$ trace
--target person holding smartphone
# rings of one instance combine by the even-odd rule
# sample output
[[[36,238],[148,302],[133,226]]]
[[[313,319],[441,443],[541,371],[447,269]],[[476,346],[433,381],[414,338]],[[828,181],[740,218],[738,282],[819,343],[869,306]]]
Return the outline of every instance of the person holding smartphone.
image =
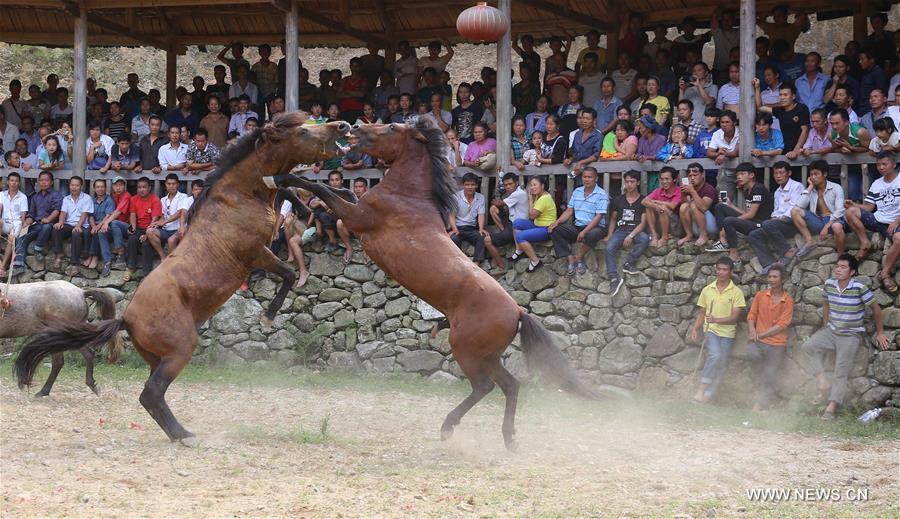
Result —
[[[715,208],[716,219],[720,229],[720,239],[705,250],[709,252],[720,252],[729,251],[730,258],[738,266],[741,261],[737,251],[738,233],[748,235],[753,231],[761,227],[762,223],[770,218],[774,208],[774,199],[772,194],[763,184],[756,181],[756,172],[753,164],[746,162],[738,165],[736,169],[736,177],[737,187],[744,191],[744,209],[737,207],[725,191],[720,191],[720,201]]]

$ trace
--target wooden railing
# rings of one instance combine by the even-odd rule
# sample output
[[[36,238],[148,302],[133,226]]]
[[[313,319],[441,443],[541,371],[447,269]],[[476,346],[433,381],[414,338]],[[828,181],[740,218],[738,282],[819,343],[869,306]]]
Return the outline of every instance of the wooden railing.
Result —
[[[855,165],[862,166],[862,190],[864,194],[869,186],[870,173],[875,174],[874,158],[868,154],[827,154],[788,160],[782,156],[759,158],[752,159],[753,165],[764,169],[763,180],[768,187],[771,177],[771,167],[778,161],[785,160],[794,167],[800,167],[802,184],[806,184],[809,164],[818,159],[824,159],[832,168],[839,169],[841,184],[846,194],[848,189],[849,167]],[[709,159],[679,159],[668,162],[654,161],[599,161],[592,164],[600,174],[600,184],[608,192],[615,177],[628,170],[638,170],[641,174],[641,190],[646,194],[648,173],[657,172],[664,166],[671,166],[684,175],[690,163],[700,163],[706,170],[733,169],[739,164],[739,159],[730,159],[720,166]],[[522,182],[528,176],[549,176],[550,191],[554,192],[559,182],[564,182],[568,193],[574,188],[574,181],[567,177],[570,169],[562,165],[555,165],[539,167],[527,166],[522,170],[511,165],[503,170],[518,173]],[[147,171],[139,173],[109,171],[103,174],[96,170],[87,170],[83,176],[87,181],[106,178],[108,185],[117,175],[131,181],[145,176],[153,182],[153,192],[160,192],[162,183],[169,172],[154,174]],[[344,180],[365,179],[370,185],[384,176],[382,169],[343,170]],[[482,178],[482,192],[487,195],[491,178],[497,177],[476,169],[461,167],[456,169],[458,177],[470,172]],[[25,179],[36,179],[41,170],[33,168],[27,171],[21,169],[3,168],[0,173],[4,178],[12,171],[16,171]],[[322,170],[315,174],[310,170],[298,172],[308,179],[326,182],[330,170]],[[72,170],[53,171],[57,190],[62,182],[73,176]],[[183,182],[205,177],[205,173],[174,172]]]

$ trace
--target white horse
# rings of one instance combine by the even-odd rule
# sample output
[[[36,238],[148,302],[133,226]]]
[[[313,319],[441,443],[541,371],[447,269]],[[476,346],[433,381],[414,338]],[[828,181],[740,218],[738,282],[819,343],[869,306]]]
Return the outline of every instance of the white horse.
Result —
[[[101,320],[115,319],[115,300],[108,290],[93,288],[81,288],[67,281],[57,280],[7,285],[0,282],[0,293],[6,293],[6,297],[0,296],[0,305],[3,309],[0,319],[0,337],[9,338],[34,335],[42,331],[53,323],[83,321],[88,318],[89,306],[86,299],[92,299],[98,307]],[[47,396],[64,363],[63,353],[52,354],[52,365],[51,372],[44,386],[35,396],[41,397]],[[93,367],[94,351],[89,348],[79,349],[86,360],[86,384],[95,393],[99,395],[99,390],[93,377]],[[121,341],[117,338],[108,345],[110,360],[116,359],[121,351]]]

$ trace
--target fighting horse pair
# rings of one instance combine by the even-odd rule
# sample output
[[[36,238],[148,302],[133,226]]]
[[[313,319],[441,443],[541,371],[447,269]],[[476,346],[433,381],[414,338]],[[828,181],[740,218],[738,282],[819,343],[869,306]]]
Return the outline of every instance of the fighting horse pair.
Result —
[[[280,187],[304,187],[319,196],[360,240],[366,253],[385,273],[448,316],[452,354],[472,384],[472,393],[448,414],[442,426],[442,438],[448,438],[465,413],[493,389],[495,382],[507,396],[502,431],[507,448],[516,448],[514,421],[520,383],[502,366],[501,355],[519,330],[523,351],[530,365],[567,390],[589,398],[595,395],[579,382],[567,360],[538,320],[522,311],[496,281],[471,262],[451,241],[445,231],[445,219],[455,208],[455,181],[446,159],[447,142],[440,131],[425,120],[414,125],[367,125],[352,130],[360,139],[359,150],[392,163],[383,180],[358,201],[349,191],[332,189],[289,173],[295,164],[313,162],[333,154],[335,139],[350,129],[346,122],[304,127],[301,115],[289,114],[248,135],[224,154],[192,212],[188,232],[177,250],[142,282],[123,318],[94,324],[63,325],[33,337],[16,361],[20,386],[29,383],[39,360],[47,354],[105,342],[123,328],[129,332],[136,349],[151,367],[151,373],[139,400],[172,441],[192,436],[173,416],[164,399],[166,389],[190,359],[198,338],[197,329],[225,302],[253,268],[262,268],[285,279],[264,317],[270,321],[278,311],[294,279],[294,271],[266,248],[276,222],[273,201]]]

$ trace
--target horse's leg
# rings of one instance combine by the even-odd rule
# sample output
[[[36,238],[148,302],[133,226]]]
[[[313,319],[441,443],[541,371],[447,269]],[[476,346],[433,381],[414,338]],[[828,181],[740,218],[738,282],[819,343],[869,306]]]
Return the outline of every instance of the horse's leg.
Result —
[[[85,360],[86,369],[85,382],[88,387],[97,395],[99,396],[100,392],[93,375],[95,352],[89,347],[85,346],[79,350],[82,354]]]
[[[139,401],[172,441],[179,440],[194,436],[179,423],[172,413],[165,400],[165,394],[169,386],[191,358],[190,354],[175,353],[162,358],[145,384],[145,387],[140,396]]]
[[[312,213],[308,206],[296,195],[295,190],[284,188],[279,190],[279,193],[287,200],[291,202],[295,211],[299,213],[298,216],[301,220],[306,221]],[[280,206],[276,206],[276,208]]]
[[[254,263],[254,267],[262,269],[275,274],[284,279],[281,286],[261,319],[266,327],[271,326],[273,320],[283,304],[286,297],[296,279],[296,273],[291,265],[281,260],[265,246]]]
[[[515,432],[515,417],[519,387],[519,383],[512,374],[507,371],[503,366],[499,356],[488,367],[488,372],[490,376],[497,384],[503,392],[506,398],[506,403],[502,428],[503,435],[505,444],[508,450],[513,451],[517,450],[518,444],[514,438]]]
[[[472,387],[472,393],[468,396],[456,407],[448,414],[443,423],[441,429],[441,439],[446,440],[451,437],[455,426],[459,424],[462,418],[469,410],[489,393],[493,390],[494,384],[486,372],[484,365],[476,365],[478,361],[459,363],[468,378]]]
[[[54,384],[57,377],[64,364],[64,353],[60,352],[61,353],[55,353],[51,355],[51,371],[49,376],[41,390],[34,397],[44,397],[49,395],[51,389]]]
[[[298,176],[290,174],[273,176],[276,185],[280,187],[298,187],[306,189],[318,197],[341,218],[345,218],[344,214],[352,210],[358,200],[352,191],[345,189],[336,189],[321,183],[314,182]]]

